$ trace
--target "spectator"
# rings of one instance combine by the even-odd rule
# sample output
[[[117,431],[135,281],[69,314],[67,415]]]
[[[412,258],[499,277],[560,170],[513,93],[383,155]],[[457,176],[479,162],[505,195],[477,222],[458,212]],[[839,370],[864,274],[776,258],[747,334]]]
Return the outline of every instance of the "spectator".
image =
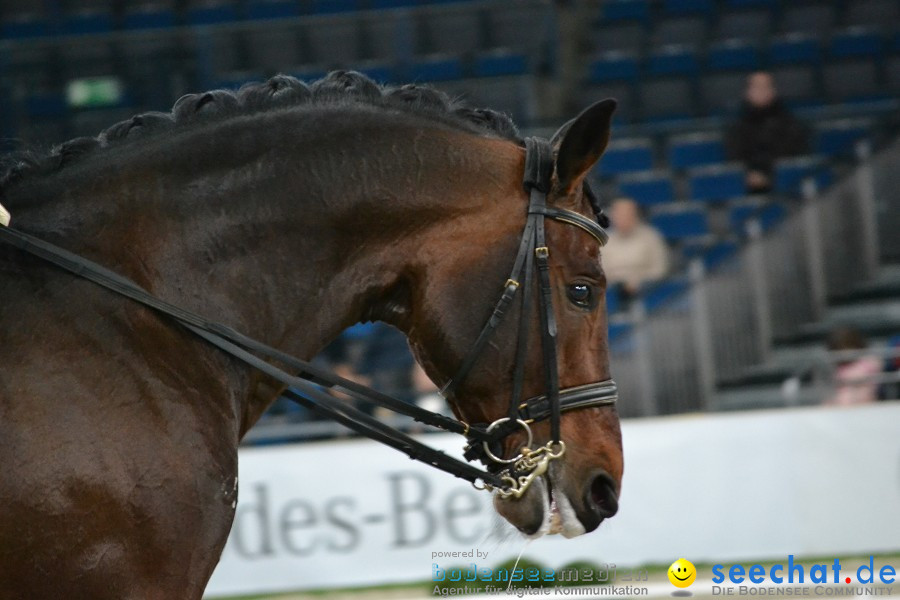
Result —
[[[726,145],[729,159],[742,161],[747,169],[745,181],[749,193],[767,193],[771,188],[774,163],[779,158],[804,154],[808,149],[808,133],[805,126],[793,116],[778,96],[774,80],[770,73],[762,71],[748,75],[742,111],[738,119],[731,127],[726,137]]]
[[[669,268],[668,251],[662,236],[651,226],[645,223],[641,218],[638,205],[632,199],[623,197],[613,201],[610,213],[613,228],[611,232],[609,241],[602,251],[604,268],[609,284],[622,284],[622,289],[628,297],[635,295],[644,283],[661,279],[667,274]]]
[[[845,356],[838,354],[834,374],[835,392],[825,403],[835,405],[850,405],[874,402],[877,398],[878,384],[875,378],[882,370],[882,360],[876,355],[869,355],[859,352],[867,347],[867,343],[863,336],[857,329],[850,327],[840,327],[831,332],[828,342],[828,351],[838,353],[845,353]]]

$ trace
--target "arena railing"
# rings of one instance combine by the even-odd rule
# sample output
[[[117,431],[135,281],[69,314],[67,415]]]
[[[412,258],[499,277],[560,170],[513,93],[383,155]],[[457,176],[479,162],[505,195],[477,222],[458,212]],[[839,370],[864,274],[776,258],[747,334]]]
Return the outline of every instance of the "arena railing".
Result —
[[[737,254],[709,271],[699,259],[689,264],[690,290],[658,310],[647,312],[639,302],[623,320],[631,329],[611,346],[612,370],[623,391],[620,412],[627,417],[709,410],[716,408],[717,388],[721,382],[742,378],[752,382],[753,367],[762,365],[770,358],[776,341],[789,341],[807,325],[824,318],[830,298],[840,297],[878,274],[881,255],[897,256],[898,218],[900,179],[900,139],[874,155],[868,140],[857,144],[855,168],[835,185],[822,192],[811,178],[803,183],[803,193],[784,221],[767,230],[761,219],[751,219],[746,226],[746,242]]]

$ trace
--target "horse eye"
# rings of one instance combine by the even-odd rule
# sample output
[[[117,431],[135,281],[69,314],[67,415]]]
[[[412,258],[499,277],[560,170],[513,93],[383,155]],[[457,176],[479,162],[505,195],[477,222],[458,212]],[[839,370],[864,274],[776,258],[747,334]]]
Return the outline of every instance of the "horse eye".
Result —
[[[594,295],[592,287],[583,283],[576,283],[568,286],[567,290],[567,294],[570,301],[577,306],[588,309],[593,308],[595,304],[594,299]]]

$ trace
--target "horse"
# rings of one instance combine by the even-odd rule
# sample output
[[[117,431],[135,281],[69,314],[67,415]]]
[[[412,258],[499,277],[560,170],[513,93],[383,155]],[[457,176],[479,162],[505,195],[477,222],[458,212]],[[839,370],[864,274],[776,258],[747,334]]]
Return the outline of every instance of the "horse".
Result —
[[[337,71],[310,85],[285,75],[232,90],[185,95],[168,113],[148,112],[112,126],[95,137],[70,140],[47,153],[23,152],[8,158],[0,178],[0,201],[12,215],[11,226],[104,265],[161,298],[201,315],[210,316],[298,357],[309,360],[353,322],[381,320],[404,332],[417,360],[436,383],[447,384],[487,318],[515,255],[526,218],[525,147],[514,123],[502,113],[467,106],[428,86],[378,84],[357,72]],[[235,512],[238,490],[237,456],[240,440],[281,392],[283,385],[226,354],[154,311],[7,245],[0,245],[0,598],[199,599],[224,547]],[[568,450],[520,499],[494,495],[495,510],[526,536],[547,533],[551,519],[565,536],[585,534],[616,513],[623,469],[621,435],[615,405],[568,410],[558,423]],[[603,273],[597,241],[578,228],[548,220],[549,271],[559,343],[556,361],[562,387],[610,379]],[[553,170],[547,204],[595,218],[586,176],[608,145],[614,101],[606,100],[584,110],[552,136]],[[516,326],[504,321],[450,401],[453,414],[466,423],[489,423],[506,414],[513,376]],[[542,394],[540,347],[534,343],[525,351],[524,392]],[[501,444],[507,457],[526,442],[516,431]],[[547,422],[532,425],[537,441],[549,438]],[[526,325],[538,339],[539,323],[533,313]]]

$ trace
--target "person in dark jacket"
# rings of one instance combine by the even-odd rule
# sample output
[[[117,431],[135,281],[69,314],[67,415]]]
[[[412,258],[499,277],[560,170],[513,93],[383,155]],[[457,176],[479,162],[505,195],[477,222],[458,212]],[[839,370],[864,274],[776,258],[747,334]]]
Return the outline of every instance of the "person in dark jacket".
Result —
[[[747,191],[751,193],[767,193],[771,188],[775,161],[779,158],[800,155],[808,151],[808,130],[789,110],[778,96],[774,79],[770,73],[761,71],[748,75],[742,111],[737,121],[731,126],[726,138],[727,151],[730,159],[742,161],[747,168],[746,181]]]

